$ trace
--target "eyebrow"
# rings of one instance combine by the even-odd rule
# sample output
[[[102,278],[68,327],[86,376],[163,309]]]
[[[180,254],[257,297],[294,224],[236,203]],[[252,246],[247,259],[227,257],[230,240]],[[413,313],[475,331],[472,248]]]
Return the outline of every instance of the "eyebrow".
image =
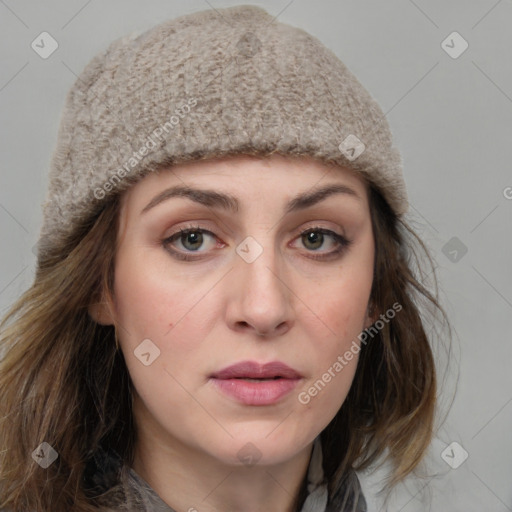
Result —
[[[239,211],[239,207],[240,203],[236,197],[232,195],[208,189],[200,189],[182,185],[167,188],[156,196],[141,210],[141,215],[159,204],[171,198],[178,197],[184,197],[207,207],[221,209],[235,213]],[[287,214],[308,208],[335,194],[345,194],[353,197],[360,201],[363,199],[351,188],[345,185],[339,184],[330,184],[314,190],[301,193],[290,200],[285,206],[284,213]]]

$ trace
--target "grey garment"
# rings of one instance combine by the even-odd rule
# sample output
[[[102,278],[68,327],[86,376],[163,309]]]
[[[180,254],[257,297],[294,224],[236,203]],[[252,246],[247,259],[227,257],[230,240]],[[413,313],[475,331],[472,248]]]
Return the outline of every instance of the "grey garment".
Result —
[[[106,452],[100,449],[94,456],[97,472],[89,476],[91,484],[104,491],[101,495],[100,503],[104,512],[119,512],[124,511],[147,512],[177,512],[166,504],[147,482],[130,467],[122,462],[119,456],[113,451]],[[354,471],[349,472],[341,482],[336,490],[329,497],[322,467],[322,451],[319,437],[315,440],[307,477],[307,496],[299,512],[367,512],[367,505],[357,476]],[[108,484],[109,478],[111,482],[116,481],[112,484]]]

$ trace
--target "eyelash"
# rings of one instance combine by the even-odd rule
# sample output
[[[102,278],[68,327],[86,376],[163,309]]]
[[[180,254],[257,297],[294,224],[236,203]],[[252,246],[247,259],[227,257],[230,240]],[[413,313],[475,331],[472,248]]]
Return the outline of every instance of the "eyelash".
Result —
[[[327,229],[318,226],[309,228],[301,232],[298,237],[301,237],[312,232],[330,235],[338,245],[338,248],[322,256],[310,256],[313,260],[323,261],[330,260],[344,253],[352,243],[352,241],[339,234]],[[205,233],[210,235],[215,238],[215,234],[210,231],[197,226],[190,226],[180,230],[166,238],[162,240],[162,244],[167,251],[170,252],[173,257],[183,261],[193,261],[199,259],[199,258],[187,256],[186,254],[169,248],[168,246],[174,241],[184,235],[191,233]]]

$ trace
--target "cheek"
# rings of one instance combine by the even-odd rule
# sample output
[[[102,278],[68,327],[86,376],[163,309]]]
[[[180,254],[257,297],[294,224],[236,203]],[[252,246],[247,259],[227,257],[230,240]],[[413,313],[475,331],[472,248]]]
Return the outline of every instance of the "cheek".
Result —
[[[319,412],[325,426],[341,407],[350,389],[357,367],[360,350],[360,342],[358,337],[364,328],[373,275],[373,262],[371,258],[364,260],[360,258],[357,264],[345,267],[335,278],[323,283],[321,293],[309,294],[308,304],[314,305],[310,308],[315,314],[308,317],[310,321],[304,323],[308,330],[308,339],[315,340],[308,358],[313,364],[315,370],[302,389],[298,398],[303,407],[304,417],[311,416],[312,421]]]
[[[309,338],[315,341],[312,351],[307,359],[312,362],[314,372],[299,391],[298,400],[304,421],[310,420],[324,428],[336,414],[344,402],[352,384],[357,367],[360,350],[360,342],[358,337],[363,329],[369,291],[365,289],[342,289],[337,286],[330,290],[329,300],[324,297],[322,302],[315,302],[325,304],[319,315],[328,329],[323,326],[323,332],[328,332],[326,337],[318,337],[318,329],[311,328],[309,334]]]
[[[119,322],[125,333],[129,333],[130,337],[136,338],[157,337],[164,329],[162,311],[173,305],[167,304],[168,298],[163,297],[163,289],[160,283],[156,282],[150,270],[127,257],[119,260],[116,264],[115,283],[116,310]]]
[[[320,315],[325,325],[323,331],[329,333],[323,337],[318,337],[318,331],[312,329],[309,335],[310,339],[315,340],[315,356],[316,362],[314,379],[321,379],[329,388],[329,392],[325,395],[330,395],[335,387],[343,395],[349,388],[356,369],[360,343],[358,337],[363,329],[367,304],[367,294],[359,290],[351,293],[347,290],[342,292],[338,289],[334,289],[330,300],[324,301],[325,305]],[[330,384],[331,380],[335,385]]]
[[[130,357],[143,340],[149,339],[161,350],[157,366],[165,365],[174,373],[180,374],[185,371],[186,364],[191,358],[196,357],[195,353],[209,333],[208,320],[212,313],[208,309],[213,293],[208,293],[214,283],[204,280],[200,286],[196,280],[186,279],[182,276],[169,274],[168,269],[161,265],[161,261],[153,259],[150,265],[148,252],[139,250],[122,252],[116,262],[115,283],[116,309],[118,321],[120,325],[119,338],[124,351]],[[176,364],[179,360],[184,364]]]
[[[190,307],[189,303],[194,300],[195,293],[188,287],[182,285],[178,279],[166,276],[165,269],[159,269],[149,257],[145,257],[146,251],[127,249],[120,253],[116,261],[115,282],[116,310],[120,322],[132,336],[136,335],[146,337],[154,336],[157,340],[164,337],[175,325]]]
[[[190,396],[184,392],[180,383],[187,383],[190,379],[190,366],[196,364],[197,352],[193,351],[201,345],[203,333],[197,329],[197,318],[201,311],[201,307],[196,307],[205,291],[197,288],[191,288],[189,284],[176,277],[165,277],[165,273],[158,270],[158,265],[150,265],[142,250],[138,255],[127,252],[121,254],[116,262],[115,283],[116,311],[119,325],[118,335],[128,370],[137,392],[153,416],[158,417],[163,423],[171,421],[166,412],[170,407],[185,408],[190,405]],[[196,336],[190,336],[191,328]],[[149,353],[145,362],[143,355]]]
[[[310,331],[310,339],[320,338],[326,346],[322,347],[328,351],[339,350],[358,336],[364,327],[372,283],[372,278],[371,274],[353,271],[343,274],[322,284],[321,292],[310,294],[306,303],[312,305],[308,308],[314,313],[308,323]]]

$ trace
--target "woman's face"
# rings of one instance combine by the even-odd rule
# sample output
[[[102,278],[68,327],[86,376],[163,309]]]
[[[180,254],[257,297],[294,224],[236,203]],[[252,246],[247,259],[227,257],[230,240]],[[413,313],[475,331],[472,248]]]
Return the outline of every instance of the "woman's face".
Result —
[[[291,458],[315,439],[333,418],[346,397],[357,366],[358,334],[371,323],[367,311],[373,275],[374,243],[366,188],[358,176],[348,169],[328,167],[309,158],[289,159],[276,155],[268,159],[241,157],[195,162],[150,174],[123,194],[115,266],[115,312],[120,344],[135,389],[134,414],[141,437],[148,436],[161,447],[185,447],[231,465],[252,462],[275,464]],[[338,192],[316,192],[334,186]]]

